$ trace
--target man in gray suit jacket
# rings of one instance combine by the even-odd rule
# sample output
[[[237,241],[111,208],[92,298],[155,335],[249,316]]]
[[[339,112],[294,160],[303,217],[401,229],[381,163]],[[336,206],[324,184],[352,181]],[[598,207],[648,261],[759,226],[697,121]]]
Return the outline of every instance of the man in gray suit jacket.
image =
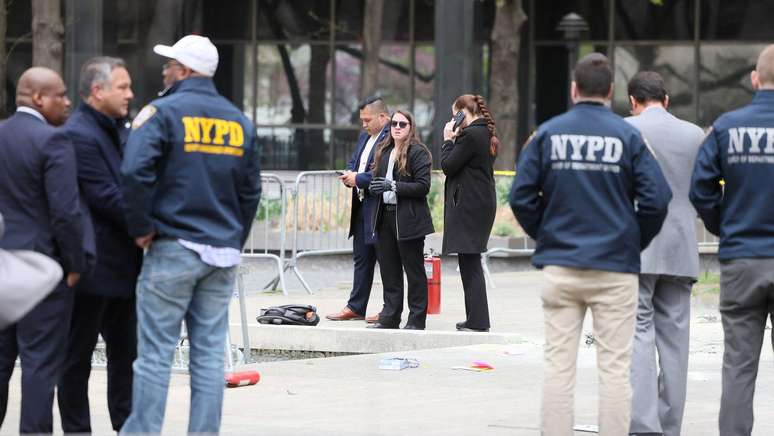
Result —
[[[641,273],[639,277],[639,298],[631,372],[632,394],[631,434],[648,434],[679,435],[685,402],[689,345],[690,305],[690,291],[698,275],[699,263],[696,230],[696,214],[688,198],[692,168],[704,136],[702,129],[691,123],[678,119],[666,110],[669,101],[662,78],[658,73],[645,71],[635,75],[627,85],[633,116],[625,119],[639,129],[654,153],[673,193],[666,219],[660,232],[641,255]],[[659,358],[656,366],[656,349]]]

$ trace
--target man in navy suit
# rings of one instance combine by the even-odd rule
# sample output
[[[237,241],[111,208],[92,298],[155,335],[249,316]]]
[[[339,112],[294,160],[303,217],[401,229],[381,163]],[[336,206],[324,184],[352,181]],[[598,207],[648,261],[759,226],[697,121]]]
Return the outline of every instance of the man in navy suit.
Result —
[[[348,165],[348,171],[339,177],[345,185],[352,188],[352,204],[349,236],[353,238],[354,275],[353,288],[347,306],[338,313],[325,316],[330,320],[337,321],[364,319],[372,285],[376,260],[375,241],[371,232],[370,218],[377,198],[367,195],[367,189],[372,177],[371,168],[376,147],[389,133],[389,125],[390,117],[387,105],[380,97],[368,97],[360,105],[360,118],[364,132],[360,135],[357,147]],[[378,315],[367,320],[376,322]]]
[[[120,182],[122,147],[121,138],[129,103],[132,99],[131,78],[122,59],[109,57],[97,57],[89,60],[82,66],[79,83],[79,91],[82,101],[63,127],[75,147],[78,166],[78,183],[90,211],[96,234],[97,262],[93,272],[83,277],[76,290],[68,344],[67,358],[57,393],[63,431],[67,433],[91,433],[88,387],[92,356],[99,334],[105,339],[108,370],[108,407],[114,431],[119,431],[131,411],[132,391],[132,364],[136,356],[137,341],[134,291],[142,260],[142,253],[129,234],[124,214]]]
[[[66,276],[54,291],[19,321],[0,332],[0,426],[5,415],[8,398],[8,385],[17,356],[21,358],[22,382],[20,433],[51,433],[53,429],[52,413],[54,390],[59,379],[64,360],[73,295],[72,288],[87,269],[89,260],[84,245],[85,221],[81,211],[76,174],[76,158],[72,145],[66,135],[54,128],[65,121],[70,104],[63,81],[57,73],[47,68],[33,67],[24,72],[18,81],[16,98],[17,112],[0,125],[0,212],[5,217],[6,234],[0,241],[0,248],[33,250],[51,257],[60,263]]]

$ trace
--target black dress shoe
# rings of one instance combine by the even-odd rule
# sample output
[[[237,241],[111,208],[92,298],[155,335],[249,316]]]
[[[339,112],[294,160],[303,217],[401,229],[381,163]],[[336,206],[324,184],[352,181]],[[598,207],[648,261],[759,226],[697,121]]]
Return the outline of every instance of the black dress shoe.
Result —
[[[407,324],[402,328],[405,330],[423,330],[426,328],[422,327],[419,327],[414,325],[408,324]]]
[[[465,326],[466,321],[464,321],[456,323],[456,329],[459,330],[461,330],[466,327]]]
[[[367,328],[382,329],[398,329],[398,325],[389,325],[383,324],[379,322],[377,322],[366,326]]]
[[[458,328],[459,331],[472,332],[489,332],[489,330],[488,328],[482,329],[478,329],[466,327],[461,327],[463,328]]]

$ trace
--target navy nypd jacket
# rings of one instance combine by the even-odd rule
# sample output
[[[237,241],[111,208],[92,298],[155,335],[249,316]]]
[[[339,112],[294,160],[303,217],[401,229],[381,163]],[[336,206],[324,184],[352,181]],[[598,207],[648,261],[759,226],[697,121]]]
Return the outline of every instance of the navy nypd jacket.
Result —
[[[720,237],[718,257],[722,260],[742,258],[774,258],[774,171],[774,90],[763,90],[757,92],[749,105],[722,115],[716,120],[701,147],[694,168],[691,182],[690,199],[708,231]],[[721,178],[726,182],[724,187],[720,185]]]
[[[532,262],[537,267],[552,265],[617,272],[640,273],[640,253],[661,229],[671,197],[671,191],[655,159],[638,130],[601,104],[579,103],[566,113],[553,118],[540,126],[522,151],[518,161],[517,172],[509,198],[512,209],[523,228],[537,243]]]
[[[261,195],[261,185],[259,163],[260,155],[255,130],[251,122],[227,100],[218,94],[211,79],[200,77],[192,77],[177,83],[166,96],[153,101],[138,114],[134,121],[121,166],[123,195],[129,232],[134,237],[145,235],[155,230],[159,236],[177,238],[208,245],[241,249],[249,233]]]

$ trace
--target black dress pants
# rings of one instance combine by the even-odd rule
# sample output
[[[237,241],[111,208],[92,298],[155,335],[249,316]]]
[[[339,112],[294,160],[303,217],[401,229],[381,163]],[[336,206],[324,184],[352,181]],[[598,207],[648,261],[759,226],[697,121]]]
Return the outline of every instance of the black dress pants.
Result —
[[[404,291],[403,274],[405,270],[408,283],[408,303],[409,313],[407,324],[421,329],[425,329],[427,308],[427,280],[424,269],[424,237],[399,242],[397,238],[396,214],[395,210],[384,210],[378,228],[377,258],[379,262],[384,292],[384,308],[380,314],[379,321],[383,325],[397,327],[400,323],[403,306]]]
[[[58,402],[64,433],[91,433],[90,412],[88,393],[88,381],[90,376],[92,355],[100,333],[105,341],[107,364],[107,403],[113,429],[118,432],[131,412],[133,371],[131,366],[137,354],[135,298],[106,297],[77,291],[75,300],[68,345],[67,358],[58,388]]]
[[[353,252],[354,268],[353,287],[347,305],[352,311],[361,316],[365,316],[368,302],[372,286],[376,260],[375,244],[366,244],[366,239],[364,223],[364,208],[361,206],[356,214],[355,220],[353,240]]]
[[[9,380],[13,372],[17,355],[20,359],[21,369],[21,403],[19,433],[53,433],[53,401],[55,389],[61,374],[67,345],[67,336],[73,302],[73,291],[62,282],[57,288],[14,325],[8,327],[0,332],[0,428],[2,428],[8,402]]]
[[[465,323],[466,327],[476,329],[486,329],[490,328],[490,323],[486,290],[486,284],[481,263],[481,257],[480,253],[458,253],[458,260],[461,277],[463,284],[466,315],[466,319]]]

